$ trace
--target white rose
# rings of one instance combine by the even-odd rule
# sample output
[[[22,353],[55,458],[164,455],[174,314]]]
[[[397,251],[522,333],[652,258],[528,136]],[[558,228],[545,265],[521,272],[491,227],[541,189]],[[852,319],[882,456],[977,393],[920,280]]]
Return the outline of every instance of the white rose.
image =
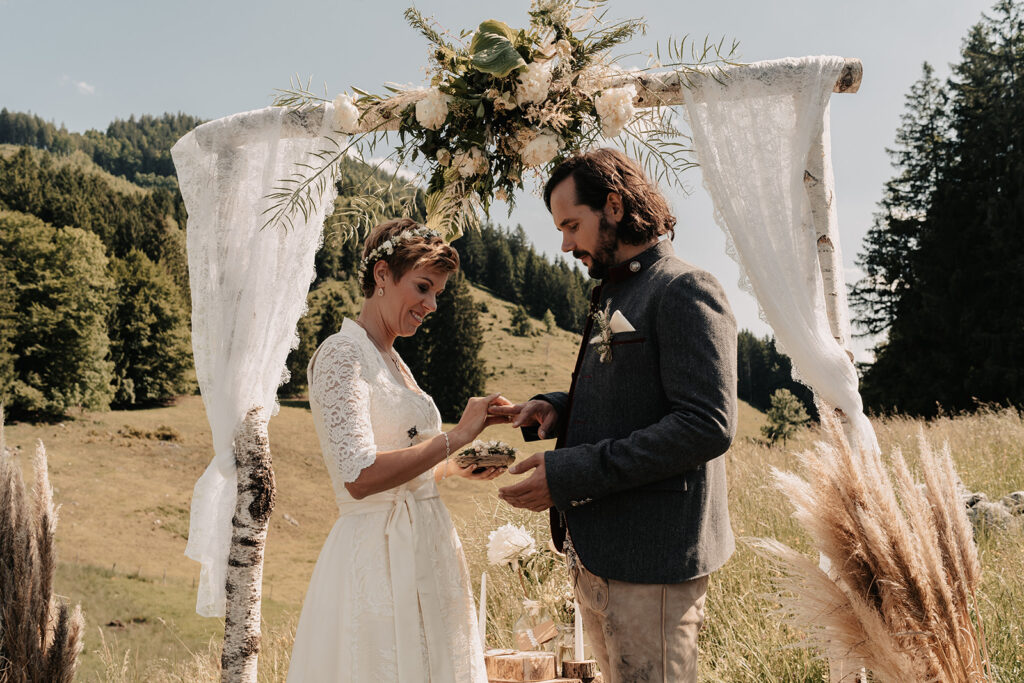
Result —
[[[535,62],[528,64],[525,70],[518,77],[519,84],[516,93],[516,100],[520,106],[536,102],[542,102],[547,96],[552,76],[547,62]]]
[[[427,96],[416,102],[415,111],[417,121],[424,127],[433,130],[437,130],[443,125],[449,110],[448,105],[449,97],[436,88],[432,88]]]
[[[536,11],[546,12],[550,13],[552,20],[561,23],[566,23],[570,15],[572,5],[564,0],[538,0],[532,4]]]
[[[489,169],[489,162],[481,150],[477,147],[473,147],[468,151],[462,151],[456,152],[452,160],[452,165],[464,179],[465,178],[484,173]]]
[[[488,559],[491,564],[509,564],[521,557],[529,557],[536,552],[535,539],[522,527],[508,523],[491,532],[490,531],[487,551]]]
[[[602,134],[609,138],[619,135],[624,127],[635,116],[635,108],[632,102],[636,95],[636,87],[631,84],[622,87],[607,89],[595,98],[595,106],[602,128]]]
[[[553,159],[560,147],[560,138],[553,132],[546,130],[538,134],[524,146],[521,152],[521,158],[525,166],[532,167],[544,165]]]
[[[349,95],[343,93],[336,96],[333,102],[334,110],[334,116],[333,121],[334,129],[349,134],[357,132],[360,113],[358,109]]]
[[[571,56],[572,48],[570,43],[565,39],[560,39],[555,45],[556,55],[564,62],[568,62]]]

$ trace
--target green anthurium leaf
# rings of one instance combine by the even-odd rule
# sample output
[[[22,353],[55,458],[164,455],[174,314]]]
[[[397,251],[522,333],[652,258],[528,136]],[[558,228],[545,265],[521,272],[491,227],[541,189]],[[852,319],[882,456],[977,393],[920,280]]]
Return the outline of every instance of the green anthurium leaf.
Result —
[[[506,76],[514,70],[526,65],[525,61],[515,48],[513,41],[516,34],[507,24],[494,20],[482,22],[473,37],[470,47],[470,55],[473,66],[480,71],[492,74],[500,78]]]

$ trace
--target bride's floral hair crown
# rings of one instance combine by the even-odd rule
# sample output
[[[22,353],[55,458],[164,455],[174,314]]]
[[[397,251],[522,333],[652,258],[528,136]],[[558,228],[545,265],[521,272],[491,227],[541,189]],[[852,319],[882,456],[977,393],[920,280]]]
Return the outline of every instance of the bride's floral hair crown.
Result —
[[[375,227],[367,239],[363,258],[359,265],[359,277],[365,297],[370,296],[376,288],[373,267],[381,259],[388,263],[393,278],[397,281],[411,268],[421,265],[432,267],[445,272],[453,272],[459,268],[459,254],[446,242],[438,231],[422,225],[409,218],[389,220]]]

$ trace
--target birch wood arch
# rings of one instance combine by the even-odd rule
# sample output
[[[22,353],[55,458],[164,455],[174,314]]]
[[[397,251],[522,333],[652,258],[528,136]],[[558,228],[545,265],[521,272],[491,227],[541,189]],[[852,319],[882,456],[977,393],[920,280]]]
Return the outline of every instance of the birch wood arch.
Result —
[[[172,150],[188,213],[188,244],[197,373],[214,436],[216,456],[194,491],[188,555],[203,563],[197,611],[208,616],[227,613],[223,680],[255,682],[258,657],[263,544],[274,499],[274,482],[266,427],[273,411],[257,407],[271,405],[313,276],[313,258],[333,196],[322,197],[315,210],[285,234],[261,234],[260,205],[283,170],[304,161],[330,122],[330,106],[297,113],[270,107],[205,123],[183,137]],[[860,60],[835,57],[807,57],[728,67],[716,74],[624,73],[609,80],[607,86],[636,85],[636,107],[678,106],[690,122],[697,157],[721,227],[740,266],[746,288],[753,293],[782,347],[794,360],[794,373],[814,390],[823,407],[841,412],[850,442],[878,451],[874,433],[862,410],[849,343],[849,326],[830,158],[828,104],[831,93],[857,93],[864,72]],[[396,130],[400,118],[383,108],[362,119],[363,130]],[[729,160],[747,154],[763,156],[758,182],[746,182],[744,165]],[[756,107],[760,97],[776,118],[727,115],[731,109]],[[263,365],[258,369],[237,355],[250,347]],[[239,268],[266,268],[258,281],[246,278]],[[255,306],[263,295],[272,303],[269,313]],[[236,299],[249,302],[241,314],[230,306]],[[763,268],[765,259],[779,260],[782,269]],[[756,142],[735,148],[736,138],[745,136]],[[258,288],[264,293],[249,301],[246,288]],[[257,373],[260,391],[245,390]],[[757,206],[777,206],[785,210],[758,212]],[[253,344],[232,335],[259,337]],[[771,278],[791,278],[780,285]],[[762,134],[769,144],[756,144]]]

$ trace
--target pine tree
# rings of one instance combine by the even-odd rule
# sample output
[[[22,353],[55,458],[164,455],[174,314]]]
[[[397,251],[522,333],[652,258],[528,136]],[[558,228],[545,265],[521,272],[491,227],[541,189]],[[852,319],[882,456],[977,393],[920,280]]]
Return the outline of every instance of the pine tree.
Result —
[[[934,416],[938,409],[962,410],[972,408],[977,401],[1024,404],[1024,380],[1020,360],[1024,355],[1024,303],[1007,293],[1024,289],[1024,142],[1024,4],[1003,0],[969,32],[949,85],[949,151],[939,156],[940,164],[923,222],[906,254],[911,283],[899,298],[886,341],[876,349],[876,362],[864,372],[863,391],[867,404],[874,408]]]
[[[533,331],[533,326],[529,316],[522,305],[512,308],[512,314],[510,324],[510,328],[513,335],[518,336],[530,336]]]
[[[549,334],[554,332],[557,326],[554,316],[550,309],[546,309],[543,316],[542,321],[545,327],[545,329]]]
[[[355,278],[346,281],[328,280],[311,290],[307,296],[307,312],[299,321],[297,330],[299,338],[298,346],[290,352],[286,364],[289,375],[288,381],[280,387],[279,394],[283,396],[297,396],[307,388],[307,366],[314,352],[325,339],[339,330],[345,318],[357,318],[362,302],[362,296]]]
[[[182,303],[181,293],[169,274],[139,250],[131,250],[124,259],[112,259],[109,271],[116,288],[109,324],[110,350],[114,366],[115,404],[119,407],[156,404],[167,401],[190,389],[188,373],[192,366],[192,357],[187,310]]]
[[[761,427],[762,435],[773,445],[780,440],[784,443],[793,436],[797,429],[808,421],[809,417],[800,400],[785,388],[776,390],[772,395],[767,415],[768,423]]]
[[[864,241],[864,251],[858,256],[857,264],[866,275],[850,289],[851,303],[858,313],[856,322],[867,334],[876,335],[889,329],[901,308],[909,306],[916,292],[912,256],[919,246],[921,233],[927,227],[927,217],[940,175],[947,169],[951,133],[946,112],[948,94],[934,74],[934,70],[926,61],[922,68],[922,77],[910,88],[893,149],[886,149],[898,174],[885,183],[882,201]]]

